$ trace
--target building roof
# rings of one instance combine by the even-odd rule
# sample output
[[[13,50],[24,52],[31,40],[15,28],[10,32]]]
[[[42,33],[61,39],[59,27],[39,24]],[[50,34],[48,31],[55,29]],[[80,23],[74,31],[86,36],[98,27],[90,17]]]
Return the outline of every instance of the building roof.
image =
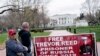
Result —
[[[65,17],[70,18],[68,17],[72,18],[76,18],[78,16],[75,14],[58,14],[53,16],[52,15],[51,19],[61,18]]]

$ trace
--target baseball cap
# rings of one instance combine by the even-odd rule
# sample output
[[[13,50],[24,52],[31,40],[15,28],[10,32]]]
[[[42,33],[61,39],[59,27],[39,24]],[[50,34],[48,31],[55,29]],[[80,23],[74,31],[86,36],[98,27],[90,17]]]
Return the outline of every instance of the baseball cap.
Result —
[[[16,35],[16,31],[13,29],[9,29],[8,31],[8,35],[9,37],[12,36]]]

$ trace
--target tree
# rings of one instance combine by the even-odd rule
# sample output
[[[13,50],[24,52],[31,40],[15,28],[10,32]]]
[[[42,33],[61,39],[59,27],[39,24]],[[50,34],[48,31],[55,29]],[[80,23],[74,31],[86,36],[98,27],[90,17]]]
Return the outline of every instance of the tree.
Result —
[[[95,15],[97,20],[98,24],[100,24],[100,10],[98,10]]]
[[[39,0],[9,0],[8,6],[9,5],[14,5],[11,7],[5,6],[3,7],[8,7],[8,9],[6,9],[0,13],[5,13],[3,12],[8,11],[7,14],[6,16],[5,14],[5,16],[7,20],[4,21],[6,21],[11,25],[16,28],[17,28],[21,26],[22,22],[26,21],[30,23],[31,27],[33,26],[36,27],[42,27],[43,24],[44,26],[45,28],[45,26],[48,22],[47,18],[48,20],[48,18],[44,10],[43,11],[39,11],[43,9],[42,6],[45,6],[43,1]]]
[[[89,14],[95,14],[95,13],[99,8],[99,3],[100,5],[99,1],[100,2],[99,0],[86,0],[85,3],[82,4],[82,6],[81,10],[86,13]]]
[[[81,9],[84,13],[85,14],[86,14],[85,18],[89,23],[89,25],[96,24],[98,19],[95,17],[95,14],[98,9],[99,9],[99,4],[100,6],[99,0],[86,0],[84,4],[83,4]]]
[[[84,18],[84,14],[82,12],[80,15],[80,20]]]

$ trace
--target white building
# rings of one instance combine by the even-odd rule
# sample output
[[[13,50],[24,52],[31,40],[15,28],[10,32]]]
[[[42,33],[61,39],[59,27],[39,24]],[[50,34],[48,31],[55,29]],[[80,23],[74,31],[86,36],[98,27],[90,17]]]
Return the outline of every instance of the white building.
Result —
[[[51,20],[52,22],[48,23],[52,25],[53,24],[53,26],[55,26],[55,27],[60,27],[61,26],[61,27],[64,26],[65,28],[66,26],[73,26],[74,25],[74,20],[77,16],[75,14],[63,14],[63,15],[55,15],[51,17]],[[53,20],[53,21],[52,20]]]
[[[88,22],[85,20],[79,20],[77,21],[76,22],[76,27],[83,26],[88,26]]]
[[[48,24],[48,27],[55,27],[57,22],[56,20],[52,19],[51,18]]]

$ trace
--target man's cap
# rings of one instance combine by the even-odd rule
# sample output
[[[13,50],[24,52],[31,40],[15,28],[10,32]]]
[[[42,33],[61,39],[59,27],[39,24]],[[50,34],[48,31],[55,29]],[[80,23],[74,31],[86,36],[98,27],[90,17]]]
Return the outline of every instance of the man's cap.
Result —
[[[9,37],[12,36],[16,35],[16,30],[12,29],[9,29],[8,31],[8,35]]]

